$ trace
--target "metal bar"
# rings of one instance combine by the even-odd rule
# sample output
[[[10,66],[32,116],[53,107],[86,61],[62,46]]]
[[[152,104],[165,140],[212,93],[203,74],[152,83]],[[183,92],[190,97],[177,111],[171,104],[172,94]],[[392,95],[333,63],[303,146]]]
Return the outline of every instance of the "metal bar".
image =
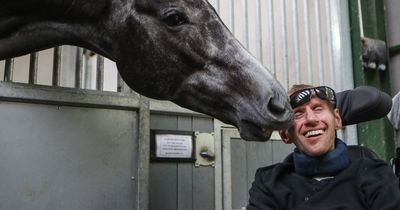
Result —
[[[140,96],[139,103],[139,119],[138,152],[138,176],[135,180],[137,184],[137,188],[138,192],[136,196],[137,204],[138,209],[145,210],[149,210],[149,180],[150,162],[149,158],[150,144],[150,103],[149,99],[143,96]]]
[[[349,1],[350,23],[350,28],[352,29],[351,34],[352,56],[354,59],[352,64],[353,66],[354,83],[356,86],[358,82],[362,82],[358,84],[365,84],[364,77],[364,72],[359,70],[363,70],[364,68],[360,59],[362,55],[362,51],[361,36],[362,32],[360,31],[362,28],[360,21],[360,7],[359,3],[361,3],[357,0],[351,0]]]
[[[348,29],[353,27],[350,26],[350,21],[349,2],[346,0],[341,0],[340,3],[339,9],[334,11],[341,11],[340,17],[341,17],[339,23],[338,29],[340,29],[340,38],[341,36],[340,45],[340,55],[340,59],[338,63],[343,66],[340,67],[344,72],[354,72],[352,63],[353,63],[351,34]],[[354,87],[354,75],[350,73],[350,77],[347,73],[341,75],[343,76],[342,81],[344,89],[349,89]],[[356,59],[358,58],[353,57]],[[335,2],[337,1],[332,1]],[[341,77],[336,77],[339,78]]]
[[[261,0],[256,0],[256,19],[255,17],[256,25],[256,56],[261,62],[263,57],[262,40],[262,26],[261,21],[262,23],[261,16]]]
[[[6,59],[5,62],[4,77],[4,81],[7,82],[11,82],[13,78],[14,63],[14,59]]]
[[[82,85],[83,65],[83,49],[78,47],[77,49],[76,56],[76,62],[75,79],[75,88],[80,88],[84,87]]]
[[[229,5],[228,3],[229,11],[229,22],[228,26],[232,33],[235,34],[234,13],[234,5],[233,0],[229,0]]]
[[[141,96],[136,93],[120,93],[108,91],[100,92],[96,90],[87,90],[64,87],[55,87],[44,85],[35,85],[35,88],[28,84],[18,83],[12,83],[0,82],[0,101],[9,101],[31,103],[72,106],[81,107],[105,108],[127,110],[137,110],[139,106],[139,97]],[[151,100],[150,103],[150,109],[152,113],[159,114],[169,114],[187,116],[196,116],[209,118],[209,116],[183,108],[169,101]]]
[[[83,55],[84,61],[84,77],[83,75],[84,87],[86,89],[92,89],[93,77],[92,78],[93,70],[94,68],[92,64],[92,60],[94,55],[94,53],[87,49],[84,49]]]
[[[104,88],[104,57],[99,55],[97,55],[97,64],[96,71],[97,69],[96,78],[96,90],[98,90],[102,91]]]
[[[322,45],[321,31],[321,27],[320,18],[321,20],[320,11],[320,0],[315,0],[314,3],[315,3],[314,10],[315,19],[316,23],[315,22],[316,32],[316,37],[317,59],[317,64],[318,70],[317,68],[318,73],[319,85],[323,85],[324,81],[324,73],[323,64]]]
[[[313,83],[312,74],[313,74],[312,69],[312,58],[311,49],[310,32],[309,17],[308,6],[309,8],[308,0],[304,0],[303,3],[304,22],[305,34],[305,43],[306,49],[305,51],[307,67],[307,82],[308,84],[312,84]]]
[[[243,30],[243,44],[247,50],[249,47],[249,38],[248,33],[249,33],[248,12],[248,4],[247,0],[242,0],[242,4],[244,17],[243,24],[244,26],[242,30]]]
[[[342,73],[345,72],[353,72],[351,48],[351,35],[348,29],[351,28],[349,24],[350,17],[349,14],[349,5],[347,0],[341,0],[339,1],[329,1],[329,14],[331,21],[331,25],[330,27],[332,39],[332,54],[333,62],[334,80],[334,84],[335,90],[343,90],[350,89],[354,88],[354,81],[353,74]]]
[[[332,38],[334,31],[333,33],[332,26],[333,26],[332,19],[331,9],[332,9],[330,5],[330,1],[327,1],[326,4],[325,8],[325,12],[326,16],[323,18],[326,18],[327,34],[327,42],[328,50],[327,48],[328,55],[326,59],[328,59],[328,68],[329,72],[330,84],[331,86],[335,84],[336,84],[335,79],[336,81],[334,65],[333,47],[333,43],[334,45]],[[332,87],[336,88],[335,86]]]
[[[139,95],[128,93],[102,92],[91,90],[86,90],[63,87],[56,87],[44,85],[35,85],[34,89],[31,84],[16,83],[0,82],[0,101],[8,101],[28,103],[46,104],[55,105],[60,105],[81,107],[105,108],[127,110],[137,110],[139,105],[138,103],[139,99]],[[177,111],[182,110],[177,108]]]
[[[237,132],[237,130],[229,129],[222,129],[222,150],[223,164],[222,162],[223,168],[222,167],[223,175],[223,192],[224,210],[231,210],[232,208],[232,183],[231,158],[231,138],[229,137],[236,137],[240,135],[235,135]]]
[[[332,23],[331,27],[332,35],[333,52],[335,77],[335,90],[343,90],[350,89],[354,87],[354,81],[353,74],[347,74],[343,72],[353,72],[352,62],[350,32],[348,29],[350,28],[349,21],[350,21],[349,10],[349,2],[346,0],[341,0],[339,1],[329,1],[331,12],[331,16]],[[350,126],[346,126],[342,133],[338,131],[338,137],[345,140],[348,145],[358,145],[357,134],[357,125],[352,125]]]
[[[36,52],[30,54],[29,72],[28,83],[31,84],[36,84],[37,82],[38,64],[38,53]]]
[[[223,164],[222,160],[222,156],[221,152],[215,152],[215,161],[214,174],[215,192],[214,196],[215,200],[215,208],[216,210],[220,209],[222,210],[223,208],[223,181],[222,164]],[[221,134],[223,123],[218,120],[214,118],[213,120],[214,128],[214,143],[215,151],[222,151],[222,136]]]
[[[289,86],[289,82],[288,60],[287,51],[288,53],[287,44],[287,38],[286,19],[286,11],[285,2],[287,1],[280,1],[280,11],[281,15],[280,20],[281,18],[280,31],[280,35],[282,38],[282,43],[281,41],[282,47],[282,64],[283,76],[283,80],[282,82],[286,88],[287,87]]]
[[[361,0],[358,0],[357,3],[358,11],[359,27],[360,37],[364,37],[363,21],[362,12],[361,4]]]
[[[274,3],[273,1],[275,0],[269,0],[268,3],[268,12],[267,10],[268,18],[268,28],[269,26],[268,33],[268,37],[269,37],[268,41],[268,45],[271,47],[270,52],[269,63],[270,61],[270,67],[273,74],[276,75],[276,57],[275,51],[276,49],[275,38],[274,15],[274,11],[273,7]]]
[[[297,0],[292,0],[292,4],[291,2],[292,8],[292,13],[293,31],[294,49],[294,65],[295,63],[296,84],[299,84],[300,82],[300,65],[299,40],[298,29],[299,31],[298,22],[297,1]]]
[[[62,47],[60,46],[53,48],[53,67],[52,84],[54,86],[60,86],[60,82],[61,64],[61,59]]]

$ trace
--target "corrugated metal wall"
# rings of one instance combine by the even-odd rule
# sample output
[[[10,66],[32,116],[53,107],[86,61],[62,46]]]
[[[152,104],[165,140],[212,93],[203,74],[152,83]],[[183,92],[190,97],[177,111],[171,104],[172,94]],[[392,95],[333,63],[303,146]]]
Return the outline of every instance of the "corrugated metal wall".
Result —
[[[318,0],[210,0],[228,27],[242,43],[246,47],[272,71],[285,87],[298,83],[325,84],[339,89],[346,88],[351,88],[352,78],[350,42],[347,1],[342,0],[338,1]],[[349,73],[345,78],[343,73]]]

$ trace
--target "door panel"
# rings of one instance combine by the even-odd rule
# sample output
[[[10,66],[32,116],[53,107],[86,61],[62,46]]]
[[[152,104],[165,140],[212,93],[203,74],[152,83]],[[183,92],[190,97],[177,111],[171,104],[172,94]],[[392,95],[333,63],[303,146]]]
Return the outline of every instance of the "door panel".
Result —
[[[270,165],[282,161],[287,155],[293,151],[294,146],[285,144],[281,141],[279,136],[275,132],[270,141],[262,142],[255,142],[245,141],[241,139],[237,130],[232,128],[232,129],[225,128],[222,130],[223,140],[223,180],[224,184],[223,188],[224,194],[224,210],[233,209],[241,209],[247,205],[248,197],[248,192],[254,179],[255,172],[258,168]]]
[[[136,182],[131,178],[136,176],[137,172],[135,152],[137,127],[136,123],[137,117],[135,112],[118,110],[54,106],[46,105],[0,102],[0,209],[85,209],[135,209]]]

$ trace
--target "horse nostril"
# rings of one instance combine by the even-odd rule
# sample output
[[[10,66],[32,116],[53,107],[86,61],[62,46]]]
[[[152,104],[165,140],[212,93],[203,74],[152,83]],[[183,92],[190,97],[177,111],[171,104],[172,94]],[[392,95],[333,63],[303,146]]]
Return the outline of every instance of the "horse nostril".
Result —
[[[281,99],[283,99],[283,97],[275,97],[271,98],[268,104],[268,107],[271,112],[276,113],[284,113],[286,109],[285,105],[285,101]]]

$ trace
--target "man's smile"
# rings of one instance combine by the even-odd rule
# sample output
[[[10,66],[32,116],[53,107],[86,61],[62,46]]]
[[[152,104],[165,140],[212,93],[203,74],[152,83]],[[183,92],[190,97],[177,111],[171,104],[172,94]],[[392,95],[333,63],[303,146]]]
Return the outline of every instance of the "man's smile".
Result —
[[[308,138],[309,137],[313,137],[321,135],[324,133],[324,130],[320,129],[319,130],[315,130],[307,131],[308,132],[304,133],[304,136]]]

